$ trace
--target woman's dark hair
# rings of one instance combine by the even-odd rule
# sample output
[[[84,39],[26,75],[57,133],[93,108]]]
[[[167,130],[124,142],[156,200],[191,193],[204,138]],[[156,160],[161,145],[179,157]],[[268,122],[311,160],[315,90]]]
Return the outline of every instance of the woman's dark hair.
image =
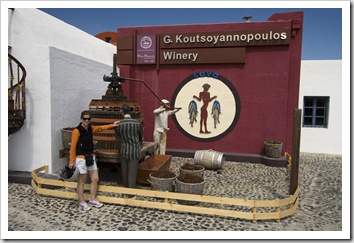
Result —
[[[91,116],[90,112],[86,110],[87,111],[82,111],[80,118],[80,119],[84,119],[82,118],[86,115],[89,115],[91,118]]]

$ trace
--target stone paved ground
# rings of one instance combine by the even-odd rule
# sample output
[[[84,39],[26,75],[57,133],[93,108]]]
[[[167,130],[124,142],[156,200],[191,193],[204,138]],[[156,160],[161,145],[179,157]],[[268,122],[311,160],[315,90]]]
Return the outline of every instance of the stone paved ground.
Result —
[[[37,195],[30,185],[9,183],[8,188],[8,234],[12,231],[95,231],[97,237],[107,237],[116,231],[122,231],[109,237],[122,238],[126,234],[127,238],[141,238],[142,235],[133,232],[138,231],[148,233],[147,238],[177,238],[182,239],[186,237],[215,238],[244,238],[241,231],[274,232],[263,237],[268,238],[288,238],[292,239],[307,238],[321,238],[330,231],[335,234],[327,237],[340,237],[343,226],[342,221],[342,156],[333,155],[302,153],[300,157],[299,177],[300,193],[300,199],[296,214],[292,217],[283,218],[279,223],[272,220],[265,220],[254,223],[249,220],[175,212],[166,212],[159,210],[109,204],[100,209],[93,208],[90,212],[78,211],[76,202],[72,200]],[[207,182],[203,194],[219,196],[252,199],[279,199],[288,197],[290,172],[287,168],[272,167],[244,162],[231,162],[227,161],[219,175],[216,171],[207,170],[204,176]],[[173,157],[170,169],[178,174],[178,168],[185,163],[194,161],[192,159]],[[187,231],[198,232],[197,236],[188,234],[182,235],[177,231]],[[258,239],[256,232],[246,238]],[[308,235],[312,230],[320,234],[314,235]],[[106,232],[98,236],[97,231]],[[100,183],[114,184],[116,182],[105,182]],[[48,238],[56,238],[53,233]],[[208,235],[213,231],[214,235]]]

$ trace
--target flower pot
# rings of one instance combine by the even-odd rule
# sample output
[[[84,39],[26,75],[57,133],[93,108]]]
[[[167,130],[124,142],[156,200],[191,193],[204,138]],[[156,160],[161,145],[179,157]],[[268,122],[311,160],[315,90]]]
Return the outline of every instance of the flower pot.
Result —
[[[283,145],[283,143],[273,140],[269,140],[271,141],[266,141],[264,142],[265,154],[267,157],[276,158],[280,158],[281,156],[282,149]]]

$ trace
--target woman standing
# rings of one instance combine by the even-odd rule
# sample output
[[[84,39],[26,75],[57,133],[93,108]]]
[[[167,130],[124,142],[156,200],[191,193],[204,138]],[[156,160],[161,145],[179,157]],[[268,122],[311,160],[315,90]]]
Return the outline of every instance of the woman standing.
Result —
[[[119,121],[117,121],[112,124],[100,126],[90,126],[91,118],[90,111],[83,111],[81,114],[81,122],[73,131],[71,140],[70,157],[69,167],[71,168],[76,167],[79,171],[77,186],[77,191],[79,206],[80,209],[87,211],[91,209],[91,206],[99,208],[104,205],[96,199],[97,188],[98,184],[99,178],[95,156],[93,152],[94,147],[93,142],[93,133],[98,132],[112,128],[118,125]],[[88,172],[91,180],[90,189],[90,199],[87,204],[84,198],[84,186]]]

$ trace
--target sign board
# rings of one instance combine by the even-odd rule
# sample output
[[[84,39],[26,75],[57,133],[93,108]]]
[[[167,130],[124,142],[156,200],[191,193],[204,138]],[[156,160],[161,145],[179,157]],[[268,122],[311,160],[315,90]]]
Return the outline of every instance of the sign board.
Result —
[[[137,46],[136,51],[137,49],[136,56],[136,63],[139,64],[155,64],[156,62],[156,35],[138,35],[136,44]]]

